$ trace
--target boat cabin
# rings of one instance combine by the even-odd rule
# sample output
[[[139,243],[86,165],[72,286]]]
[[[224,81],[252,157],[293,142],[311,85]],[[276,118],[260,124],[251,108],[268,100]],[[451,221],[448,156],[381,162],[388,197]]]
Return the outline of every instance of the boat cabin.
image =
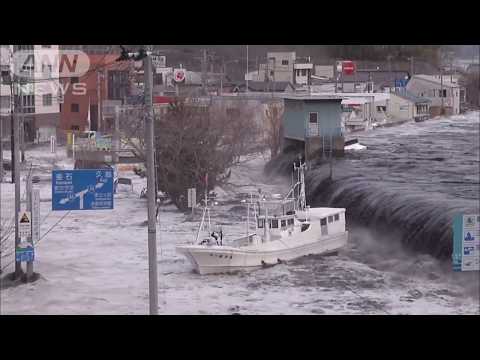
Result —
[[[345,231],[345,208],[313,208],[307,207],[305,211],[299,210],[295,210],[294,202],[287,200],[282,201],[272,201],[262,202],[261,206],[263,214],[257,217],[257,228],[263,230],[263,242],[274,240],[286,236],[290,236],[295,232],[304,232],[312,228],[322,236],[337,234]]]

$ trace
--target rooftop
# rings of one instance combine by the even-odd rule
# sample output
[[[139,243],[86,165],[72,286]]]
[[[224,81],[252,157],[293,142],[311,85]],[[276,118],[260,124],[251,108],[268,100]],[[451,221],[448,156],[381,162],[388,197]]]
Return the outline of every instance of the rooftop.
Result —
[[[459,84],[454,82],[454,83],[451,82],[443,76],[443,84],[442,84],[441,77],[440,75],[415,75],[414,74],[413,79],[419,79],[427,81],[438,85],[443,85],[445,87],[457,87],[461,86]]]
[[[293,94],[289,94],[282,97],[285,99],[292,100],[336,100],[340,101],[342,100],[342,96],[329,94],[320,94],[316,95],[310,94],[297,94],[299,95]]]
[[[402,98],[410,101],[416,104],[423,103],[427,103],[431,102],[431,100],[426,98],[417,96],[409,92],[405,91],[401,91],[399,92],[395,92],[394,94]]]
[[[249,90],[253,91],[262,92],[266,91],[269,92],[282,92],[286,91],[290,87],[294,90],[294,85],[287,81],[272,81],[268,82],[260,81],[248,81],[248,86]],[[244,88],[246,85],[245,81],[240,84],[240,87]]]

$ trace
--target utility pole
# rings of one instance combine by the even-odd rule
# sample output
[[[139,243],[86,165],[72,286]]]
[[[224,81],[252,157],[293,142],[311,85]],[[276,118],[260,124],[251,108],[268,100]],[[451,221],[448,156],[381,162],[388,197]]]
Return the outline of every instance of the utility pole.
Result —
[[[205,96],[207,93],[206,84],[206,80],[207,62],[207,50],[205,49],[203,49],[202,66],[202,89]]]
[[[113,143],[113,162],[118,163],[119,154],[120,148],[120,141],[119,124],[120,110],[119,106],[115,106],[114,130]]]
[[[4,174],[3,155],[3,117],[0,113],[0,184],[3,183],[3,177],[4,179],[3,172]],[[3,78],[0,73],[0,90],[3,84]],[[1,215],[0,217],[0,235],[1,233]],[[0,193],[0,197],[1,199],[1,195]],[[0,106],[1,108],[1,103]],[[1,193],[1,188],[0,191]]]
[[[249,64],[249,47],[250,46],[246,45],[246,78],[245,76],[246,84],[246,93],[248,93],[249,92],[248,83]]]
[[[100,95],[101,97],[100,82],[100,72],[101,71],[97,70],[97,104],[98,102],[97,109],[97,126],[96,131],[98,131],[100,130],[101,122],[101,102]]]
[[[11,183],[15,183],[15,156],[16,158],[15,149],[15,137],[14,133],[15,121],[14,116],[15,118],[14,112],[15,104],[16,98],[15,100],[16,93],[14,89],[13,77],[14,77],[12,73],[11,78],[10,86],[11,94],[10,119],[10,136],[11,158]]]
[[[450,82],[453,83],[453,58],[454,54],[452,51],[450,54]]]
[[[27,202],[26,207],[28,212],[29,211],[31,215],[32,213],[32,178],[31,173],[30,171],[27,177],[26,188]],[[29,261],[26,266],[27,274],[27,281],[31,280],[33,277],[33,262]],[[28,237],[27,241],[33,245],[33,234],[32,234]],[[32,223],[33,216],[31,219],[30,219]]]
[[[12,164],[14,164],[14,170],[15,188],[15,250],[20,243],[19,231],[18,224],[20,208],[20,176],[19,141],[19,109],[22,102],[22,96],[21,89],[19,88],[16,74],[14,74],[14,87],[15,91],[13,115],[14,152],[13,151],[14,159],[12,157]],[[17,279],[21,276],[22,270],[21,266],[21,262],[15,261],[15,273],[14,278]]]
[[[222,59],[222,68],[220,87],[220,95],[223,95],[223,81],[225,73],[225,61],[223,56]]]
[[[441,67],[440,72],[440,77],[441,89],[440,93],[441,101],[441,115],[444,115],[444,104],[443,87],[443,70]]]
[[[152,87],[153,82],[151,57],[147,48],[147,53],[143,60],[144,71],[145,107],[146,111],[145,116],[145,133],[146,155],[147,181],[148,213],[148,242],[149,264],[149,288],[150,310],[150,315],[158,315],[158,284],[157,261],[156,234],[156,208],[155,179],[154,138],[153,100]],[[206,52],[204,49],[204,65],[206,58]]]

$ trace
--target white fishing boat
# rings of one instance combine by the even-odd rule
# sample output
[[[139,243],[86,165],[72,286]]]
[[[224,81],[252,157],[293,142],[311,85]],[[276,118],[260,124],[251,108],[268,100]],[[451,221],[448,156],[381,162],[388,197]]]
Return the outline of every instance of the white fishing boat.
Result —
[[[257,199],[253,200],[253,195],[247,203],[247,213],[246,232],[245,236],[229,241],[224,236],[223,231],[211,232],[208,203],[206,200],[200,226],[193,244],[177,245],[176,250],[188,258],[198,273],[205,274],[225,273],[258,268],[277,264],[286,261],[313,254],[324,254],[336,252],[347,244],[348,235],[345,224],[345,209],[324,207],[312,208],[306,205],[304,176],[305,164],[294,165],[294,171],[297,179],[287,195],[283,199],[275,200],[262,195]],[[208,230],[208,236],[201,239],[200,234],[206,226]]]

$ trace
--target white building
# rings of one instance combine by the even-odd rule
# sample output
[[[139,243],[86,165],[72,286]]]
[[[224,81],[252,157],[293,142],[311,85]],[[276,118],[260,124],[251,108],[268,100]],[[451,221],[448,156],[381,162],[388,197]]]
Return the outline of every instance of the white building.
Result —
[[[245,74],[245,80],[254,81],[265,81],[288,82],[297,85],[309,85],[311,82],[311,77],[313,74],[314,65],[311,63],[309,58],[297,58],[296,53],[294,52],[267,52],[266,62],[260,64],[258,69]]]
[[[1,107],[1,113],[3,120],[9,115],[13,106],[12,95],[13,87],[11,83],[14,73],[22,84],[19,88],[21,95],[21,105],[24,123],[23,131],[25,142],[38,142],[49,141],[51,136],[56,136],[57,129],[60,121],[60,102],[59,67],[60,59],[58,45],[2,45],[0,51],[2,75],[2,83],[0,87]],[[2,121],[6,132],[10,131],[10,121]],[[19,57],[17,51],[22,51],[29,55]]]
[[[390,94],[390,101],[388,107],[388,112],[391,117],[396,120],[410,120],[421,121],[425,120],[429,118],[430,100],[426,98],[419,97],[407,92],[398,92]]]
[[[457,80],[450,81],[450,76],[443,76],[443,82],[440,75],[414,75],[407,84],[406,89],[409,92],[417,96],[428,98],[431,102],[430,110],[432,115],[435,116],[440,114],[443,99],[443,105],[446,114],[459,114],[461,105],[465,100],[465,88],[458,84]]]

